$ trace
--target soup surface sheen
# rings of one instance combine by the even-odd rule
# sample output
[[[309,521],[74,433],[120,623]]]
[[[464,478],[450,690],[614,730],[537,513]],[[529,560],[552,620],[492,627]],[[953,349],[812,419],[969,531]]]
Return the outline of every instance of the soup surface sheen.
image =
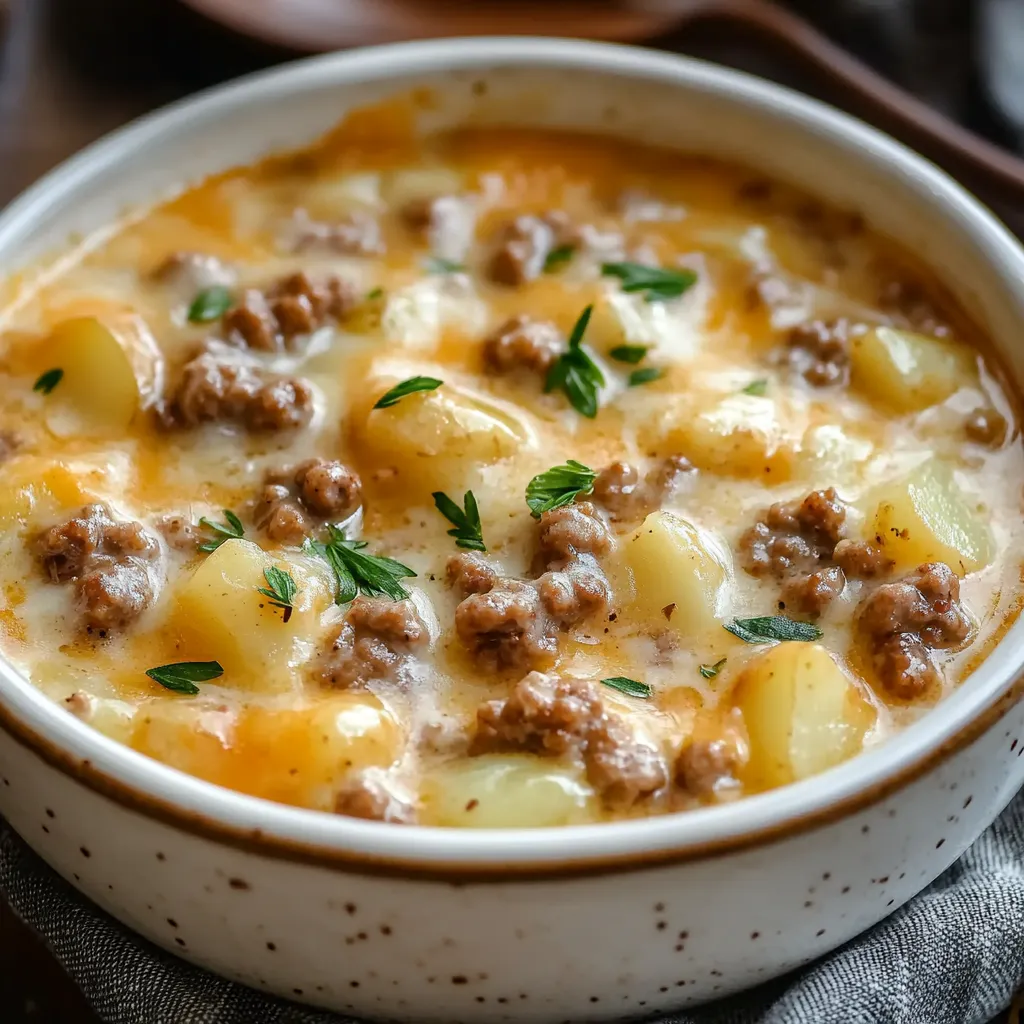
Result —
[[[3,653],[44,692],[105,733],[184,772],[267,799],[371,819],[464,827],[547,826],[684,810],[805,779],[888,737],[959,685],[1016,613],[1020,589],[1022,456],[1015,408],[975,329],[915,264],[860,221],[740,168],[592,137],[485,129],[417,141],[373,128],[379,115],[356,117],[313,149],[215,177],[88,240],[46,271],[11,283],[2,317],[0,514]]]

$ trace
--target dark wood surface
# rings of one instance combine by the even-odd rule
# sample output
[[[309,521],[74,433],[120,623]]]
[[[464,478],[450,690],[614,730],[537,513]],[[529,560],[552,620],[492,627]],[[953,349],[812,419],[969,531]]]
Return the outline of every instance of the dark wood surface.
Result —
[[[0,0],[0,20],[6,17],[0,54],[0,205],[49,168],[91,140],[138,115],[198,89],[293,57],[289,51],[239,37],[212,24],[175,0],[6,0]],[[78,993],[41,942],[0,903],[0,1024],[99,1024]],[[766,49],[762,41],[710,26],[696,27],[652,41],[656,45],[717,59],[832,98],[826,83],[810,80],[788,60]],[[965,69],[946,62],[942,68],[945,86],[957,85],[959,99],[973,87]],[[998,131],[999,125],[983,112],[980,117],[983,126]]]

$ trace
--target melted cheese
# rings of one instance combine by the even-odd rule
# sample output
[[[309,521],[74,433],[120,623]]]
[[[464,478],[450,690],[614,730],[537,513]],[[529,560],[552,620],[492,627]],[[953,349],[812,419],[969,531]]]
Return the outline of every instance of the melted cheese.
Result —
[[[603,806],[577,764],[523,752],[467,759],[462,743],[481,701],[505,697],[516,678],[484,673],[453,636],[456,597],[444,583],[445,562],[456,550],[430,493],[475,491],[490,559],[503,574],[530,577],[537,536],[523,493],[532,476],[571,458],[593,467],[683,453],[700,470],[691,484],[666,502],[657,537],[636,522],[614,526],[615,550],[605,564],[615,592],[615,615],[564,635],[556,671],[569,678],[630,677],[652,687],[649,701],[606,690],[606,702],[671,759],[694,737],[738,737],[738,746],[792,723],[757,691],[760,652],[721,628],[726,621],[777,612],[778,583],[743,571],[736,542],[767,505],[834,485],[849,504],[851,531],[865,530],[908,475],[933,462],[941,465],[944,494],[921,515],[953,515],[944,550],[971,548],[961,591],[977,630],[965,650],[936,652],[944,692],[954,688],[1018,607],[1023,536],[1019,505],[1024,468],[1014,406],[976,331],[906,259],[856,221],[735,168],[590,138],[507,131],[469,133],[374,148],[369,122],[361,119],[314,151],[216,177],[121,225],[3,310],[0,428],[19,437],[18,449],[0,468],[0,625],[4,654],[55,701],[68,701],[99,728],[154,757],[222,785],[297,805],[331,809],[336,790],[359,769],[383,770],[419,801],[421,819],[448,825],[556,824],[685,807],[677,793],[618,811]],[[230,578],[257,578],[265,563],[286,567],[301,585],[304,602],[287,625],[250,590],[237,597],[202,581],[211,556],[160,547],[157,598],[135,624],[104,636],[81,632],[71,587],[48,581],[31,551],[35,536],[94,501],[152,531],[162,516],[222,519],[221,509],[245,509],[267,472],[315,456],[342,460],[363,474],[362,537],[416,571],[406,582],[429,634],[429,650],[399,687],[380,680],[342,693],[322,686],[311,667],[342,619],[323,562],[269,542],[247,523],[250,547]],[[254,435],[228,424],[162,431],[149,408],[218,325],[188,322],[194,290],[154,280],[152,270],[177,251],[197,251],[224,261],[228,288],[266,287],[290,272],[340,276],[364,296],[353,315],[280,354],[221,348],[225,360],[304,377],[314,388],[315,413],[307,429]],[[882,301],[893,284],[922,290],[946,326],[942,345],[957,373],[900,406],[897,380],[873,389],[871,363],[858,364],[853,386],[814,389],[776,358],[790,328],[818,316],[901,330],[916,326]],[[817,663],[837,665],[832,691],[800,706],[800,728],[817,737],[855,696],[856,718],[839,721],[845,758],[913,720],[936,698],[905,703],[888,696],[855,653],[854,609],[874,584],[852,580],[824,616]],[[566,334],[588,303],[596,308],[587,341],[605,376],[597,418],[585,419],[535,375],[485,373],[481,344],[493,328],[517,313],[551,320]],[[566,264],[516,288],[495,284],[486,273],[496,234],[511,217],[557,209],[587,230]],[[54,362],[54,332],[75,316],[135,325],[96,365],[63,355],[76,378],[46,397],[31,387]],[[385,251],[372,257],[292,248],[295,230],[355,212],[377,218]],[[697,273],[697,283],[680,298],[651,303],[601,273],[602,261],[636,258]],[[192,698],[164,691],[144,674],[156,664],[216,658],[227,671]],[[403,203],[439,195],[453,196],[445,229],[416,236],[398,215]],[[995,409],[1008,420],[1011,442],[989,449],[965,440],[963,419],[978,407]],[[440,377],[444,387],[389,411],[370,407],[391,384],[417,374]],[[610,352],[621,344],[644,346],[661,379],[637,388]],[[773,764],[720,796],[778,785],[806,769]],[[828,766],[830,753],[785,747],[794,766]],[[64,402],[81,393],[92,396],[87,420],[70,418]],[[464,264],[464,273],[437,273],[430,256]]]

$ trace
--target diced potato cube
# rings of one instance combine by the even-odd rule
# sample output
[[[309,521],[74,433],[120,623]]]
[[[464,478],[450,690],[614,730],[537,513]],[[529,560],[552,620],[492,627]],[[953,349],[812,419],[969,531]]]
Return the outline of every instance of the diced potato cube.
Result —
[[[331,602],[331,589],[327,575],[302,563],[273,559],[255,544],[243,539],[230,539],[210,554],[176,593],[170,622],[180,639],[181,660],[197,661],[216,660],[224,667],[223,685],[259,692],[287,691],[294,687],[292,668],[307,655],[318,630],[319,615]],[[286,623],[282,610],[272,606],[268,598],[257,591],[267,585],[263,570],[274,565],[291,573],[298,588],[293,611]]]
[[[454,383],[446,382],[439,390],[410,394],[389,407],[356,412],[354,426],[358,448],[367,465],[393,467],[397,472],[393,482],[397,488],[414,490],[422,498],[437,490],[464,492],[478,481],[480,469],[536,447],[536,438],[521,409]],[[374,402],[402,378],[388,376],[371,380],[366,388],[368,402]]]
[[[309,707],[284,711],[273,708],[249,707],[240,718],[236,735],[239,751],[246,764],[240,766],[233,788],[246,790],[288,803],[306,803],[303,794],[320,793],[315,806],[330,806],[333,785],[345,777],[364,768],[391,766],[401,755],[404,744],[403,731],[391,711],[374,694],[352,692],[332,696]],[[290,753],[288,777],[282,777],[279,759],[282,749]]]
[[[992,560],[993,538],[988,525],[960,491],[949,468],[936,460],[931,460],[903,479],[882,486],[869,494],[864,506],[870,519],[867,536],[878,541],[899,570],[908,570],[928,561],[943,561],[961,576],[986,566]]]
[[[755,657],[745,667],[734,691],[735,704],[741,709],[748,734],[750,758],[745,771],[749,784],[765,789],[809,777],[850,758],[861,749],[865,734],[874,722],[875,711],[825,647],[811,643],[783,642]]]
[[[788,479],[792,472],[805,424],[795,410],[781,406],[775,399],[737,392],[704,402],[692,395],[682,395],[670,400],[646,426],[640,442],[650,450],[666,454],[682,452],[699,468],[716,473],[778,482]]]
[[[731,557],[717,536],[667,511],[657,511],[647,516],[642,525],[622,541],[619,550],[620,565],[612,568],[613,574],[625,575],[629,581],[624,592],[632,592],[632,605],[635,614],[663,628],[666,624],[685,635],[695,636],[715,628],[720,620],[725,589],[731,575]]]
[[[448,762],[430,772],[424,780],[421,791],[421,821],[425,824],[455,827],[487,828],[546,827],[594,821],[599,813],[593,790],[581,777],[580,772],[551,760],[525,755],[487,755]]]
[[[133,315],[113,316],[101,320],[95,317],[83,317],[65,321],[57,326],[49,340],[46,353],[50,366],[63,370],[63,376],[46,400],[46,423],[52,433],[60,437],[124,432],[138,411],[149,404],[162,385],[163,360],[155,341],[141,318]]]
[[[801,475],[812,480],[828,479],[836,481],[847,480],[857,477],[874,450],[873,442],[838,424],[825,424],[810,428],[805,432],[799,457],[799,469]]]
[[[379,208],[382,204],[380,175],[376,173],[356,173],[322,177],[303,184],[301,200],[304,207],[312,217],[328,219],[356,211]]]
[[[106,500],[122,495],[128,483],[130,469],[127,458],[111,453],[94,459],[72,459],[56,462],[34,455],[15,456],[4,467],[3,478],[0,482],[0,527],[31,521],[46,526],[57,514],[75,509],[93,501]]]
[[[130,744],[136,749],[188,773],[232,789],[285,803],[330,809],[335,788],[347,775],[366,767],[392,765],[400,754],[404,735],[392,713],[371,693],[337,694],[304,708],[248,706],[237,710],[217,710],[198,700],[153,700],[139,711]],[[288,768],[281,770],[283,755]]]
[[[967,347],[953,342],[883,326],[874,328],[851,340],[851,380],[853,385],[872,398],[898,412],[915,412],[943,401],[963,386],[977,386],[977,358]]]
[[[433,274],[387,294],[381,318],[381,330],[385,340],[390,346],[425,351],[434,350],[447,329],[467,338],[474,338],[483,334],[487,324],[487,307],[462,275]]]
[[[665,358],[684,361],[692,357],[701,347],[706,316],[706,286],[697,283],[677,299],[663,302],[647,302],[643,293],[626,293],[611,285],[603,291],[596,302],[587,333],[587,342],[602,354],[619,345],[641,345]]]

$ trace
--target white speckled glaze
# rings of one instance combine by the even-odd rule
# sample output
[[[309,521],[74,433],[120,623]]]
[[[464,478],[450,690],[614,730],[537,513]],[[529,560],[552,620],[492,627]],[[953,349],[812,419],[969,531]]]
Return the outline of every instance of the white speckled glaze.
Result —
[[[269,991],[367,1017],[431,1021],[594,1021],[670,1009],[747,987],[814,958],[880,920],[940,873],[986,827],[1024,780],[1024,706],[1017,702],[1024,622],[1017,622],[959,691],[890,743],[809,781],[729,805],[642,821],[541,831],[477,832],[383,826],[274,805],[198,782],[109,741],[48,701],[0,663],[0,811],[44,858],[89,897],[152,941],[203,966]],[[684,59],[636,50],[562,41],[507,39],[410,44],[320,58],[247,79],[151,117],[93,147],[45,179],[0,216],[0,272],[7,273],[135,204],[151,202],[177,183],[311,139],[353,108],[426,84],[438,93],[423,128],[465,123],[547,124],[600,130],[742,161],[865,214],[870,222],[925,257],[994,339],[1018,384],[1024,381],[1024,252],[986,211],[940,172],[883,136],[832,110],[753,78]]]

